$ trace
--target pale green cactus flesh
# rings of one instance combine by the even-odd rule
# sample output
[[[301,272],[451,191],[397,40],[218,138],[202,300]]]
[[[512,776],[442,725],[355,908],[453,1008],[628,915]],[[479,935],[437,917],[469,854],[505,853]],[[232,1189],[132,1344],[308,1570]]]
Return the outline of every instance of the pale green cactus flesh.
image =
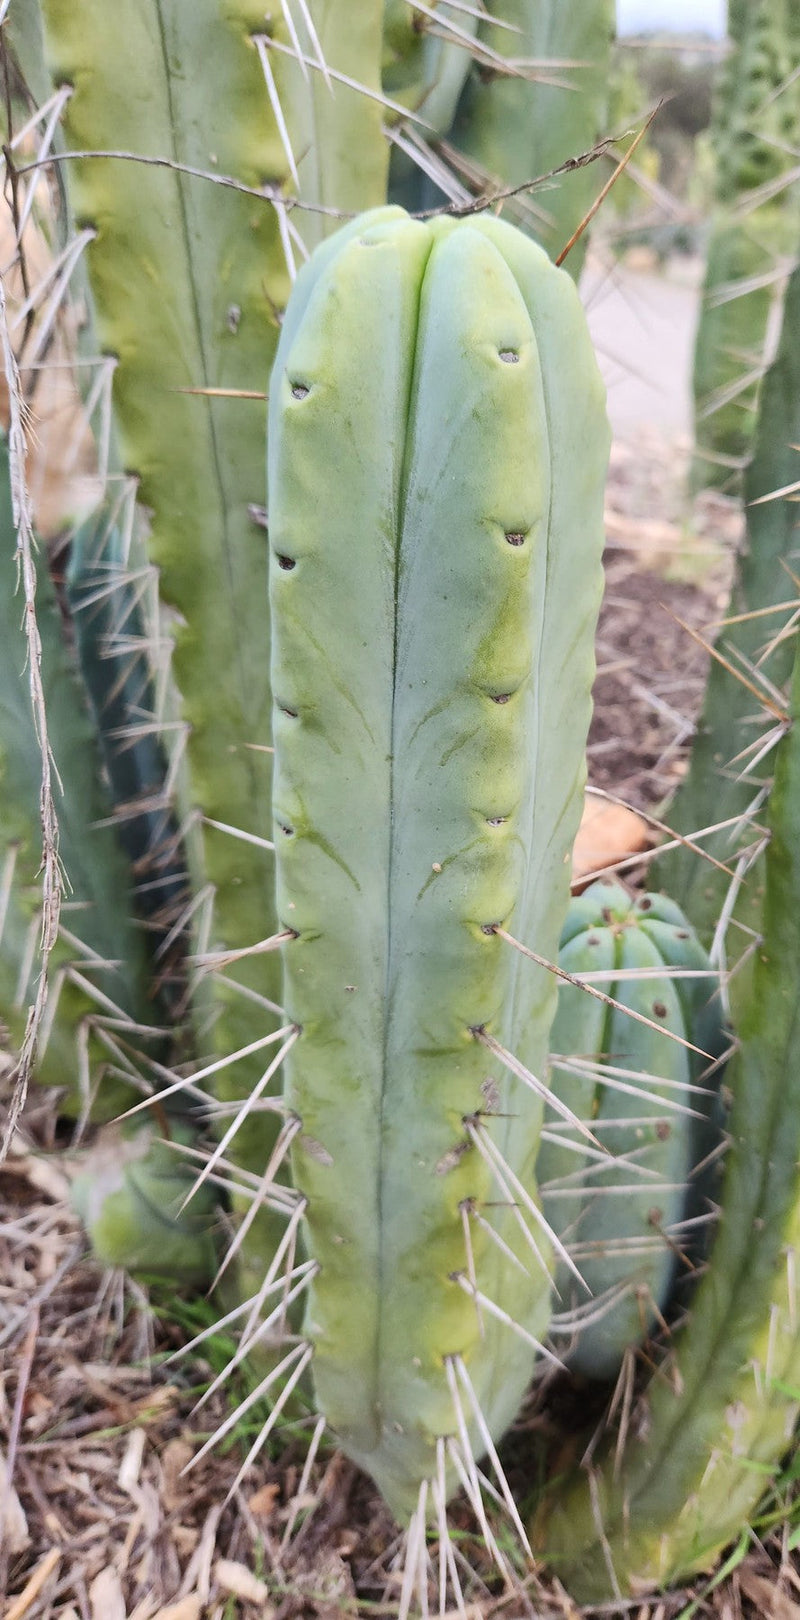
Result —
[[[491,1431],[503,1429],[517,1407],[547,1322],[549,1286],[508,1207],[490,1210],[498,1233],[532,1268],[528,1281],[476,1226],[469,1261],[463,1229],[471,1207],[505,1199],[476,1144],[487,1135],[513,1173],[531,1182],[542,1105],[483,1046],[492,1037],[541,1075],[554,1000],[553,979],[492,932],[501,923],[552,960],[567,899],[569,850],[579,815],[600,575],[602,489],[608,440],[599,378],[573,285],[513,228],[494,222],[417,224],[390,208],[357,220],[310,261],[290,302],[270,390],[269,472],[276,769],[275,822],[279,922],[297,936],[285,949],[285,1012],[301,1031],[288,1062],[286,1101],[303,1122],[292,1165],[295,1184],[308,1201],[305,1242],[319,1267],[307,1313],[317,1397],[341,1443],[376,1479],[397,1513],[412,1512],[421,1480],[435,1475],[437,1438],[456,1432],[446,1362],[463,1357]],[[474,1283],[519,1322],[517,1337],[469,1295]]]
[[[570,904],[558,962],[570,975],[605,975],[594,987],[618,1004],[614,1007],[573,984],[561,983],[552,1035],[551,1088],[613,1156],[608,1164],[585,1146],[551,1108],[546,1115],[547,1133],[536,1165],[543,1209],[590,1292],[590,1302],[563,1261],[555,1273],[565,1325],[553,1324],[572,1370],[599,1379],[615,1377],[626,1350],[644,1340],[666,1308],[679,1260],[697,1246],[690,1223],[708,1211],[692,1174],[713,1149],[712,1113],[714,1061],[726,1048],[718,992],[708,958],[676,906],[659,896],[645,893],[634,900],[618,883],[598,882]],[[699,1046],[707,1057],[689,1050]]]
[[[796,654],[788,724],[779,747],[767,821],[769,827],[763,929],[748,1006],[740,1021],[740,1048],[726,1075],[734,1097],[719,1224],[707,1269],[694,1296],[689,1320],[646,1395],[646,1420],[628,1437],[621,1457],[596,1456],[592,1482],[572,1482],[541,1515],[538,1534],[546,1539],[549,1559],[578,1601],[597,1601],[613,1590],[643,1592],[711,1567],[725,1544],[737,1535],[789,1445],[797,1415],[800,1368],[797,1253],[800,1242],[800,1200],[797,1167],[800,1156],[800,1018],[797,993],[800,968],[800,660]]]

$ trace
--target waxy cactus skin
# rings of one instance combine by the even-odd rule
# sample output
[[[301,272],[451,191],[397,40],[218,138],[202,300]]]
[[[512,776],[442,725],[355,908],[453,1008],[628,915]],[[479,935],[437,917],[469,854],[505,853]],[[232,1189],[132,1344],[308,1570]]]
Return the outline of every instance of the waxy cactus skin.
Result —
[[[733,1097],[719,1224],[705,1273],[692,1300],[689,1317],[645,1394],[647,1420],[615,1458],[612,1445],[592,1462],[593,1481],[574,1480],[543,1508],[536,1529],[553,1565],[577,1601],[598,1601],[604,1592],[655,1589],[713,1566],[725,1545],[739,1533],[790,1443],[798,1412],[800,1365],[796,1258],[800,1237],[797,1166],[800,1155],[800,1026],[797,997],[800,961],[800,658],[796,653],[786,727],[779,746],[769,806],[763,932],[747,1004],[739,1020],[740,1046],[725,1075]]]
[[[365,216],[329,242],[302,273],[289,306],[270,389],[269,468],[278,921],[298,936],[284,948],[284,1008],[301,1032],[288,1061],[286,1102],[303,1120],[292,1163],[295,1185],[308,1200],[305,1243],[320,1267],[307,1310],[317,1399],[344,1448],[371,1472],[399,1515],[414,1508],[421,1480],[434,1475],[437,1438],[455,1431],[445,1360],[464,1359],[492,1433],[510,1422],[532,1371],[533,1347],[486,1312],[482,1323],[468,1291],[462,1210],[498,1197],[470,1132],[488,1130],[514,1173],[531,1181],[542,1105],[484,1049],[484,1031],[541,1075],[554,999],[554,981],[492,932],[500,923],[552,959],[567,899],[569,849],[579,816],[600,576],[602,489],[608,443],[603,394],[573,285],[513,228],[489,221],[416,223],[390,208]],[[546,1333],[549,1287],[544,1267],[527,1278],[475,1227],[473,1247],[478,1288],[537,1339]],[[525,1264],[532,1256],[509,1210],[491,1209],[492,1221]],[[558,728],[560,705],[569,705],[570,725]]]
[[[573,1131],[565,1139],[559,1116],[549,1109],[547,1123],[556,1140],[544,1140],[536,1166],[544,1210],[569,1251],[591,1296],[603,1312],[599,1316],[562,1261],[555,1274],[561,1309],[583,1307],[589,1320],[557,1341],[572,1370],[598,1380],[615,1378],[626,1350],[641,1343],[665,1313],[682,1255],[686,1266],[697,1243],[683,1223],[709,1211],[694,1171],[707,1159],[720,1135],[713,1124],[719,1075],[715,1063],[727,1047],[718,986],[708,958],[677,907],[657,894],[630,895],[619,883],[599,881],[571,903],[562,935],[558,965],[573,976],[607,974],[595,987],[619,1005],[614,1007],[572,984],[561,983],[552,1035],[551,1089],[592,1131],[612,1159],[608,1164],[578,1151],[582,1144]],[[569,1066],[570,1058],[592,1065],[590,1071]]]

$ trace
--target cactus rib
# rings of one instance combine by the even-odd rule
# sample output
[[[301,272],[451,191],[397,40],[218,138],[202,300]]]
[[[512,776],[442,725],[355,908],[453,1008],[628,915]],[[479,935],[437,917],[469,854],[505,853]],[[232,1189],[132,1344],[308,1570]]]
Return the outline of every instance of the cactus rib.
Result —
[[[763,930],[748,1006],[740,1021],[740,1047],[727,1073],[734,1099],[720,1220],[708,1267],[693,1300],[690,1318],[648,1394],[646,1431],[627,1440],[620,1470],[605,1458],[595,1470],[592,1485],[573,1483],[541,1516],[538,1535],[546,1534],[549,1556],[578,1601],[605,1597],[612,1569],[617,1590],[655,1588],[712,1566],[723,1546],[738,1533],[789,1443],[799,1407],[800,1357],[796,1257],[800,1236],[797,1166],[800,1155],[800,928],[800,659],[796,650],[789,717],[779,749],[770,801]]]
[[[473,1240],[480,1287],[493,1303],[518,1315],[524,1336],[509,1343],[494,1317],[481,1324],[464,1280],[463,1205],[490,1197],[490,1175],[469,1130],[487,1131],[513,1172],[530,1178],[541,1107],[502,1079],[476,1036],[487,1029],[541,1071],[553,1004],[552,980],[532,974],[492,931],[513,915],[552,955],[567,894],[567,857],[580,803],[583,736],[592,666],[591,627],[599,592],[599,502],[608,443],[599,383],[572,284],[512,228],[494,222],[417,224],[390,208],[347,228],[301,273],[285,324],[270,391],[269,480],[276,767],[275,826],[279,918],[297,937],[285,947],[285,1006],[301,1033],[287,1061],[287,1102],[303,1122],[292,1152],[295,1184],[309,1202],[305,1222],[309,1251],[319,1262],[307,1316],[318,1398],[341,1442],[373,1474],[397,1512],[407,1517],[416,1506],[420,1480],[435,1475],[437,1439],[454,1429],[446,1366],[454,1355],[469,1364],[491,1432],[504,1428],[519,1401],[547,1318],[548,1274],[532,1278],[527,1298],[510,1297],[496,1250],[480,1234]],[[566,751],[544,716],[556,696],[555,627],[575,718]],[[523,1243],[512,1217],[492,1211],[511,1245]],[[356,601],[363,624],[348,638],[340,630]],[[554,362],[570,349],[566,385]],[[581,594],[564,600],[567,573]]]

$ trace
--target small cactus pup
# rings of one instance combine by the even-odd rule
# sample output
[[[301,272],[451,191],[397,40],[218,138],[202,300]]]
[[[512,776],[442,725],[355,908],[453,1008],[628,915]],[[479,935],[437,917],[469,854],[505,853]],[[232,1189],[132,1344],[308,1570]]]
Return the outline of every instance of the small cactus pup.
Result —
[[[531,241],[500,221],[413,220],[396,207],[357,218],[317,251],[297,278],[270,383],[269,468],[275,770],[274,811],[279,925],[294,936],[283,946],[285,1015],[298,1034],[286,1062],[286,1104],[296,1122],[292,1179],[303,1201],[303,1243],[314,1268],[304,1325],[317,1400],[341,1446],[375,1478],[399,1519],[421,1514],[461,1480],[480,1499],[474,1459],[514,1417],[548,1326],[549,1240],[532,1188],[556,981],[542,961],[554,962],[568,897],[570,851],[580,815],[601,574],[602,500],[609,439],[602,386],[575,287]]]
[[[597,1603],[618,1595],[654,1590],[712,1568],[725,1546],[739,1535],[790,1446],[800,1407],[800,1328],[797,1255],[800,1242],[800,1024],[797,989],[800,976],[800,659],[795,636],[795,661],[775,759],[774,781],[763,817],[768,829],[762,932],[747,999],[737,1022],[739,1045],[725,1074],[732,1100],[720,1215],[711,1251],[685,1323],[641,1401],[642,1421],[597,1449],[586,1473],[561,1482],[541,1511],[536,1538],[576,1602]]]
[[[173,1120],[168,1140],[160,1140],[158,1130],[150,1124],[125,1133],[115,1126],[105,1127],[86,1155],[72,1183],[71,1199],[90,1237],[96,1258],[104,1265],[120,1267],[146,1278],[202,1288],[213,1281],[218,1258],[215,1236],[217,1201],[215,1189],[206,1184],[192,1197],[195,1170],[175,1153],[174,1144],[192,1144],[195,1137],[188,1126]]]
[[[563,1261],[556,1271],[556,1289],[562,1303],[550,1329],[573,1371],[594,1379],[615,1378],[627,1350],[644,1342],[666,1311],[680,1265],[689,1266],[709,1214],[705,1173],[719,1133],[714,1128],[718,1062],[727,1045],[716,973],[678,907],[657,893],[632,898],[620,883],[600,881],[571,903],[562,935],[559,964],[576,982],[561,982],[551,1040],[553,1052],[550,1085],[556,1097],[591,1128],[604,1152],[596,1152],[550,1108],[537,1168],[543,1210],[592,1294],[587,1302]]]

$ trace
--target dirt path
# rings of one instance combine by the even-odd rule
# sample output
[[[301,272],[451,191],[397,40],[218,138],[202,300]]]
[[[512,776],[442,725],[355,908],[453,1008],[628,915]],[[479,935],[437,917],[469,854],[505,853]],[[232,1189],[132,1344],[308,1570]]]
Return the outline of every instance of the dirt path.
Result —
[[[692,355],[699,303],[701,269],[696,260],[674,259],[663,274],[629,268],[592,255],[581,280],[581,292],[608,393],[609,413],[615,437],[626,440],[644,427],[657,429],[667,437],[690,436],[692,429],[691,388]]]

